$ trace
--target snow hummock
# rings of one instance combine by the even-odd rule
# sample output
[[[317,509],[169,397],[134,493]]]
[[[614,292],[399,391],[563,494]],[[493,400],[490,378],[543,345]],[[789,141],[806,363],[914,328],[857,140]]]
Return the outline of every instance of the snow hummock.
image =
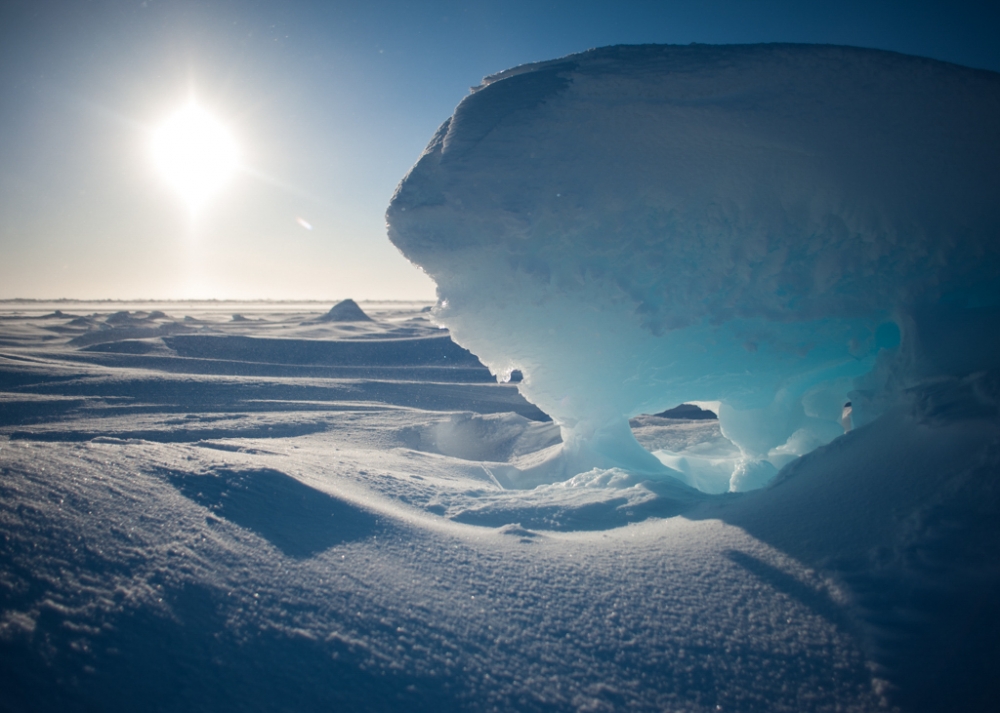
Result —
[[[716,420],[718,415],[708,409],[704,409],[696,404],[682,404],[654,415],[661,418],[692,420]]]
[[[692,401],[719,401],[719,426],[739,452],[720,465],[734,491],[761,487],[783,466],[843,433],[844,404],[851,400],[854,427],[871,422],[918,380],[969,375],[1000,362],[1000,340],[995,336],[1000,296],[1000,132],[1000,75],[867,48],[773,44],[738,46],[624,46],[603,48],[493,74],[460,103],[397,189],[387,212],[390,239],[437,282],[440,302],[434,316],[502,380],[515,369],[523,373],[520,392],[560,424],[564,443],[560,452],[525,475],[524,485],[556,481],[597,468],[676,477],[695,486],[699,477],[667,465],[636,444],[627,419]]]
[[[347,322],[372,321],[371,317],[367,315],[353,299],[346,299],[337,303],[325,314],[317,319],[317,321],[324,322]]]

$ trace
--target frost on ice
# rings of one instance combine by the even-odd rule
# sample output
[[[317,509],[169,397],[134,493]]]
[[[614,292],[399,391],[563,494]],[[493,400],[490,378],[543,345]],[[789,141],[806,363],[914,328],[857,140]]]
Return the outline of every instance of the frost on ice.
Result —
[[[762,485],[788,462],[843,433],[844,403],[851,401],[854,426],[872,421],[918,380],[967,375],[1000,362],[996,329],[1000,288],[1000,83],[996,74],[894,53],[832,46],[616,46],[515,68],[490,77],[461,102],[400,185],[387,212],[390,239],[437,282],[440,300],[437,318],[500,377],[521,370],[521,392],[562,426],[561,451],[510,478],[523,485],[562,479],[595,467],[674,475],[706,489],[748,489]],[[722,431],[740,451],[720,468],[716,460],[698,478],[670,469],[637,444],[627,418],[692,401],[719,401]]]

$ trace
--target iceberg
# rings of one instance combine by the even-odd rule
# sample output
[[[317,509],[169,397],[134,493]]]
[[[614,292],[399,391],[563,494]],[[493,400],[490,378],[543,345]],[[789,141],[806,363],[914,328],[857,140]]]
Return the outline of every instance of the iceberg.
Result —
[[[967,377],[1000,364],[1000,131],[1000,74],[889,52],[840,46],[769,44],[734,46],[615,46],[522,66],[488,77],[459,104],[396,190],[386,214],[390,240],[437,283],[439,302],[433,316],[502,381],[517,369],[523,376],[517,388],[560,426],[564,444],[544,461],[506,476],[516,486],[559,481],[598,467],[699,483],[696,476],[669,467],[637,444],[627,419],[691,402],[718,401],[721,430],[740,453],[720,471],[731,491],[762,487],[787,463],[892,409],[918,382]]]

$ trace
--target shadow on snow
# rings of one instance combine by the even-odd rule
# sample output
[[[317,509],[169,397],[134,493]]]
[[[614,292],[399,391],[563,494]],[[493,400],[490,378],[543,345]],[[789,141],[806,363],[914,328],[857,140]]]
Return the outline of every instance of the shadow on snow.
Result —
[[[220,469],[208,474],[193,474],[167,471],[165,476],[185,496],[223,518],[262,537],[288,556],[300,559],[307,558],[340,543],[367,538],[377,533],[380,528],[376,517],[360,508],[308,486],[288,475],[272,469],[232,470]]]

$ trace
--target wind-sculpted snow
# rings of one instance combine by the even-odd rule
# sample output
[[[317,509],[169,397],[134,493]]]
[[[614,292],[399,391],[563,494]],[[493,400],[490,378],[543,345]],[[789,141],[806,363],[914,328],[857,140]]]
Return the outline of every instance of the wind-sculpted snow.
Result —
[[[521,370],[521,393],[561,424],[565,446],[560,456],[525,474],[523,484],[565,478],[594,467],[673,473],[692,484],[698,479],[669,470],[635,443],[626,419],[693,400],[721,400],[720,427],[741,453],[723,473],[733,489],[757,488],[788,462],[843,433],[841,408],[852,399],[854,424],[871,421],[915,378],[972,373],[999,362],[995,329],[1000,278],[1000,75],[892,53],[832,46],[616,46],[520,67],[487,78],[444,123],[393,197],[387,216],[390,239],[437,282],[440,300],[435,316],[499,377]]]
[[[459,711],[899,711],[906,713],[989,710],[1000,695],[1000,568],[1000,518],[1000,378],[995,370],[917,384],[906,403],[786,466],[772,487],[749,493],[702,494],[670,478],[654,479],[619,468],[589,469],[561,482],[516,489],[543,474],[531,468],[561,448],[559,426],[536,418],[512,384],[483,383],[473,368],[435,365],[442,335],[417,306],[365,304],[372,322],[319,322],[320,307],[302,312],[283,303],[211,304],[181,318],[191,303],[157,304],[177,317],[97,313],[81,318],[32,303],[15,303],[0,313],[0,710],[43,711]],[[678,419],[676,412],[631,419],[636,439],[685,474],[701,477],[734,451],[714,420]],[[131,321],[189,325],[191,334],[138,337],[117,328]],[[361,365],[360,337],[374,345],[365,358],[390,363]]]

